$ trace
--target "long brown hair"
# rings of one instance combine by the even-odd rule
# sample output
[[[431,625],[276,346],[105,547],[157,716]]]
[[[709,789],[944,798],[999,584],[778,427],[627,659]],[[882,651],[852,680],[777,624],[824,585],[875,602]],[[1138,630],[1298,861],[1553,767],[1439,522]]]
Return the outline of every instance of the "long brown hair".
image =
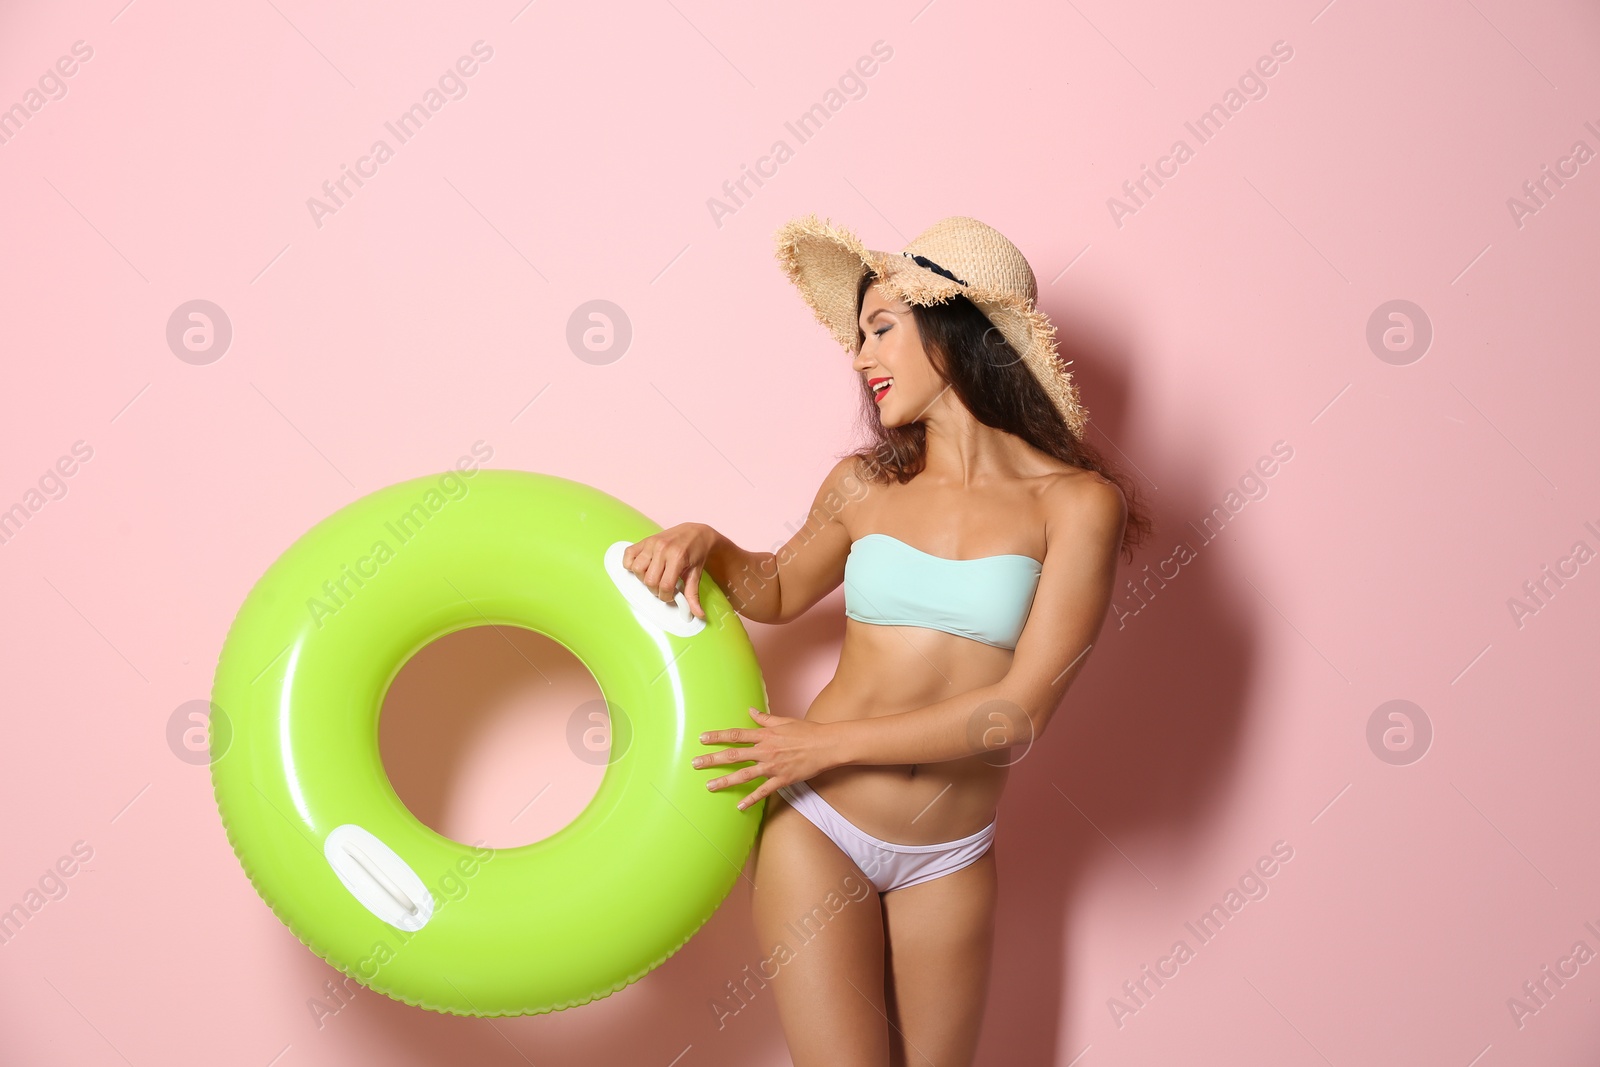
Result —
[[[1074,434],[1015,349],[972,302],[959,293],[938,305],[910,305],[929,360],[976,419],[985,425],[1014,434],[1041,451],[1075,467],[1093,471],[1116,484],[1123,493],[1128,511],[1121,548],[1131,563],[1133,549],[1151,532],[1151,523],[1132,480],[1106,461],[1091,444]],[[852,452],[870,481],[881,484],[909,482],[926,464],[926,427],[920,420],[900,427],[883,427],[872,393],[863,380],[861,422],[872,442]],[[863,274],[857,293],[857,352],[865,339],[858,320],[866,290],[877,277],[869,270]]]

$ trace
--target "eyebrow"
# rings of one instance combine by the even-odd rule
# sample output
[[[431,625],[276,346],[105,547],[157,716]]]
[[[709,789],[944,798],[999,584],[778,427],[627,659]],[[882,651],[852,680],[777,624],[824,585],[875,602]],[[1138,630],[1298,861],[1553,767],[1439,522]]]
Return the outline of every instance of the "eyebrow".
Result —
[[[893,309],[887,308],[878,308],[866,317],[866,323],[871,323],[878,315],[888,313]]]

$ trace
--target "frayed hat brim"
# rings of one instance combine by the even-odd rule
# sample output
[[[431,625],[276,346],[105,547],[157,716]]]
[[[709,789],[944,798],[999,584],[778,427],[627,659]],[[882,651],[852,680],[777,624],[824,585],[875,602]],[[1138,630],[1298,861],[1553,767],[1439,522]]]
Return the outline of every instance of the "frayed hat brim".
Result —
[[[921,266],[904,255],[869,249],[851,230],[809,213],[783,224],[775,234],[775,256],[814,314],[846,351],[855,353],[859,339],[857,291],[862,275],[871,270],[877,277],[880,290],[909,304],[928,306],[942,303],[956,295],[967,296],[989,319],[1021,356],[1073,433],[1081,437],[1089,417],[1081,404],[1067,363],[1060,359],[1056,345],[1055,326],[1033,301],[979,284],[963,284]]]
[[[881,265],[883,257],[868,249],[854,233],[809,213],[785,224],[776,233],[776,255],[786,274],[797,287],[818,321],[829,329],[841,346],[853,352],[858,341],[856,291],[862,274]]]

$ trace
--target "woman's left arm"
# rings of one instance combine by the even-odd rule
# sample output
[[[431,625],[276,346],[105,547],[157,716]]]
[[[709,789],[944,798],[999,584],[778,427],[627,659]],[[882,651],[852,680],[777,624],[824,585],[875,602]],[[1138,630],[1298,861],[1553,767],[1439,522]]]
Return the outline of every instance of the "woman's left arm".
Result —
[[[1048,520],[1046,557],[1032,607],[1006,675],[1000,681],[903,713],[828,723],[839,728],[835,744],[841,763],[862,765],[935,763],[1032,742],[1041,736],[1075,677],[1082,669],[1108,613],[1127,508],[1121,492],[1112,482],[1077,478],[1058,494]]]
[[[767,778],[739,804],[747,808],[783,786],[833,766],[936,763],[1031,742],[1041,735],[1094,644],[1108,611],[1126,515],[1126,503],[1115,484],[1097,479],[1074,479],[1056,490],[1047,522],[1047,554],[1028,619],[1004,679],[954,697],[897,714],[824,723],[753,713],[763,728],[715,731],[701,737],[705,743],[751,743],[750,756],[701,757],[696,766],[755,760],[754,764],[707,783],[710,789],[726,788],[759,777]]]

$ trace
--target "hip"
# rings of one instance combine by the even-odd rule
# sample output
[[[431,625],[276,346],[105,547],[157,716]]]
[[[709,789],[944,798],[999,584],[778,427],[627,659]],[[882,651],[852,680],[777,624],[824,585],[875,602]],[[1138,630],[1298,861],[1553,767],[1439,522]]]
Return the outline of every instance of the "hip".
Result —
[[[855,765],[830,768],[808,779],[809,786],[862,831],[889,842],[917,845],[940,843],[974,834],[994,821],[1009,769],[976,756],[932,764],[910,765]]]

